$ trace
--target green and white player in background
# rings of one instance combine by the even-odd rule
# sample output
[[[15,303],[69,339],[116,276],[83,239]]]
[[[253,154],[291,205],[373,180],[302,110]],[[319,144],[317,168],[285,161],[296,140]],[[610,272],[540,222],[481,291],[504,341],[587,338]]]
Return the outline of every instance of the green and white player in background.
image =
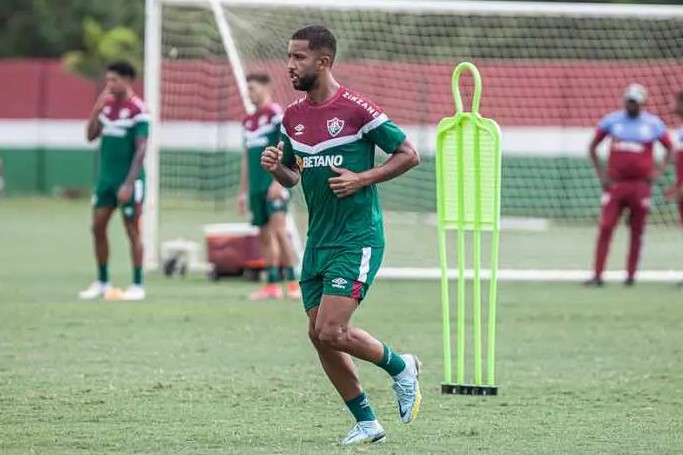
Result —
[[[278,145],[282,118],[282,107],[273,102],[271,83],[269,75],[265,73],[252,73],[247,76],[248,95],[256,110],[245,118],[242,123],[245,149],[242,162],[238,207],[241,214],[246,214],[247,204],[252,216],[252,224],[258,228],[262,253],[265,260],[268,274],[267,283],[264,287],[250,294],[252,301],[283,297],[283,291],[280,285],[282,278],[280,267],[284,269],[287,297],[300,300],[301,294],[294,270],[294,249],[287,228],[287,211],[289,199],[289,192],[260,166],[261,154],[265,147]]]
[[[126,289],[121,297],[126,300],[141,300],[145,298],[143,283],[143,249],[139,226],[145,191],[145,176],[143,167],[149,130],[148,112],[144,103],[133,91],[131,85],[137,73],[129,62],[121,61],[108,65],[106,75],[106,87],[97,100],[87,123],[87,138],[89,142],[101,137],[98,172],[92,203],[92,228],[98,272],[96,281],[87,289],[79,293],[81,299],[92,299],[105,296],[111,288],[108,268],[109,250],[107,227],[112,215],[117,208],[121,208],[125,228],[130,244],[133,267],[133,284]]]
[[[400,355],[365,331],[351,325],[351,318],[366,294],[381,263],[384,245],[383,220],[376,184],[398,177],[419,163],[419,156],[404,134],[379,108],[366,98],[340,85],[334,78],[331,71],[336,52],[336,37],[323,26],[308,26],[294,33],[288,45],[288,70],[294,89],[306,92],[306,96],[286,108],[282,123],[282,140],[277,147],[268,147],[262,154],[261,163],[284,187],[291,187],[301,181],[308,208],[309,220],[308,235],[300,282],[304,306],[309,318],[309,337],[317,352],[323,368],[357,422],[342,444],[384,441],[385,433],[377,419],[360,384],[353,358],[372,362],[386,371],[393,378],[400,419],[407,424],[418,415],[421,399],[418,380],[419,362],[415,356],[408,354]],[[383,164],[374,167],[376,146],[391,155]]]

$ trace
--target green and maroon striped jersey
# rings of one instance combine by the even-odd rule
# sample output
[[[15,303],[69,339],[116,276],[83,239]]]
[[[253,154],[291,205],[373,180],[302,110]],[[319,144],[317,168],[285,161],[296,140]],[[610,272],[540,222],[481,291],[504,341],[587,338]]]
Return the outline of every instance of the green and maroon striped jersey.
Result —
[[[272,175],[261,166],[261,155],[264,149],[269,146],[277,146],[279,139],[280,130],[282,118],[282,109],[280,105],[273,103],[263,107],[245,118],[242,123],[243,129],[244,143],[247,155],[248,181],[249,193],[266,193],[273,180]]]
[[[372,185],[361,189],[353,195],[342,198],[335,196],[329,185],[328,178],[338,175],[331,170],[331,165],[359,173],[374,167],[376,146],[388,153],[394,153],[406,138],[404,132],[395,125],[379,107],[362,96],[341,86],[336,96],[321,105],[314,105],[304,98],[287,107],[284,114],[280,136],[284,142],[283,163],[291,167],[298,166],[301,173],[301,182],[308,208],[308,246],[313,247],[334,247],[339,246],[384,247],[383,218],[376,186]]]
[[[115,184],[121,184],[126,179],[136,152],[136,137],[147,137],[149,133],[149,118],[147,109],[143,101],[138,96],[134,95],[126,100],[119,102],[113,97],[108,98],[98,118],[102,126],[98,175],[98,179]],[[144,168],[139,177],[144,179]]]

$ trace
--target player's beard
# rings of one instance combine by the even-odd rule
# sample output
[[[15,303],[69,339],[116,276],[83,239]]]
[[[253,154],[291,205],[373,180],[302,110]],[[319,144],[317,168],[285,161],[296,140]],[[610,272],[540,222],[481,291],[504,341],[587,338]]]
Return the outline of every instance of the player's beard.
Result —
[[[310,74],[306,75],[299,75],[293,83],[294,88],[299,91],[304,91],[308,92],[316,85],[317,81],[317,74]]]

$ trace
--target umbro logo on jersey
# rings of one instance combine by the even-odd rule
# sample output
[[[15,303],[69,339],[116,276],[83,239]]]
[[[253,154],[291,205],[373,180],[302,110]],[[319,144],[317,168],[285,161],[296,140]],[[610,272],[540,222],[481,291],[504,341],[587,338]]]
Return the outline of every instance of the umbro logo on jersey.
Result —
[[[331,282],[333,288],[344,289],[346,284],[348,284],[348,281],[340,277],[340,278],[333,279]]]
[[[336,137],[343,129],[345,124],[345,121],[341,120],[336,117],[330,120],[327,120],[327,128],[329,133],[332,137]]]
[[[294,127],[295,132],[295,136],[299,136],[303,134],[304,134],[305,126],[303,124],[299,124]]]

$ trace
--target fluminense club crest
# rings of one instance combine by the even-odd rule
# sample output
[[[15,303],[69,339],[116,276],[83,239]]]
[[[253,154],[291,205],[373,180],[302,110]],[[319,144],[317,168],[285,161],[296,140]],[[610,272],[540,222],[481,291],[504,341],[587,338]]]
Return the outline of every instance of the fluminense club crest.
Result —
[[[336,116],[335,118],[328,120],[327,121],[327,125],[328,131],[332,137],[335,137],[343,130],[345,123],[344,121],[339,119]]]

